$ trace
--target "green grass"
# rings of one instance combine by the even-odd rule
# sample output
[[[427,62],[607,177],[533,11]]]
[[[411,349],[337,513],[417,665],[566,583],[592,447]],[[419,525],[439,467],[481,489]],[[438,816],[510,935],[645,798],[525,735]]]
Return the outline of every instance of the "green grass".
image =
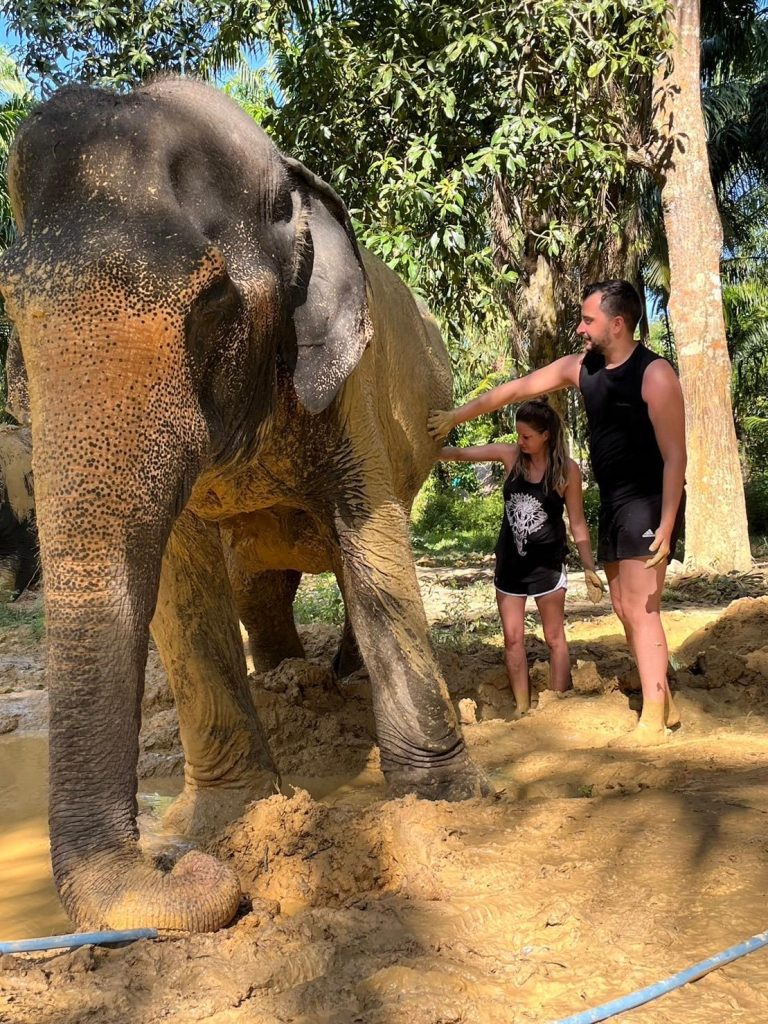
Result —
[[[23,627],[28,627],[33,638],[38,642],[44,634],[44,615],[42,602],[40,601],[31,606],[27,604],[23,605],[0,603],[0,632],[13,631]]]
[[[456,559],[466,560],[468,556],[482,557],[493,552],[497,540],[502,512],[502,497],[499,489],[486,497],[479,494],[445,493],[437,491],[434,480],[430,478],[417,496],[412,513],[412,545],[417,557],[427,556],[438,564],[449,564]]]

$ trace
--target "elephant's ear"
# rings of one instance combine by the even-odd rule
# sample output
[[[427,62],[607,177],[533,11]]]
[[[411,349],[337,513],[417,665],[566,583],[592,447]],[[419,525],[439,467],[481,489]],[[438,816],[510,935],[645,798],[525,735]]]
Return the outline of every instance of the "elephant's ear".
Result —
[[[294,385],[300,401],[312,413],[320,412],[328,406],[347,377],[356,366],[372,335],[372,329],[366,297],[366,276],[361,256],[346,207],[334,190],[293,158],[284,158],[292,184],[293,216],[295,231],[294,261],[290,290],[296,348],[295,356]]]

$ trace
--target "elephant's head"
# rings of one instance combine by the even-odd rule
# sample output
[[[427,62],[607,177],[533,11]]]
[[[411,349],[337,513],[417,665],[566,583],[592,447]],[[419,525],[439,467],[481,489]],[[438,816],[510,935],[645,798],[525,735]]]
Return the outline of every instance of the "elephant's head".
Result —
[[[143,675],[162,555],[172,525],[202,470],[254,450],[273,399],[278,359],[292,369],[298,397],[313,413],[326,407],[365,349],[370,332],[363,267],[346,211],[334,191],[296,162],[283,157],[262,131],[226,97],[198,83],[165,80],[125,96],[74,86],[56,95],[32,114],[14,144],[8,172],[19,238],[0,261],[0,286],[19,335],[11,390],[26,397],[22,375],[26,371],[49,646],[51,774],[50,817],[54,873],[65,907],[81,926],[147,924],[173,929],[215,929],[234,913],[238,890],[221,865],[199,854],[167,874],[144,862],[137,851],[136,769]]]

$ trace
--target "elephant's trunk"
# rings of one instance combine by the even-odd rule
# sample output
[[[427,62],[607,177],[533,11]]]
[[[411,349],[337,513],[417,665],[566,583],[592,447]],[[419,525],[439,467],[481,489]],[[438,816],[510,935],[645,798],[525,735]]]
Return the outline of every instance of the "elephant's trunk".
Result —
[[[55,577],[46,586],[49,645],[48,678],[51,705],[50,726],[50,830],[54,875],[64,906],[78,925],[91,928],[126,928],[150,926],[168,930],[213,931],[231,919],[239,904],[240,886],[231,871],[212,858],[199,853],[188,854],[168,874],[144,861],[137,846],[136,807],[138,737],[152,585],[141,588],[120,577],[114,563],[80,572],[78,566],[57,559],[45,574]],[[66,578],[66,596],[57,593]]]
[[[169,872],[146,861],[139,850],[136,820],[137,769],[141,703],[150,624],[155,608],[163,550],[173,523],[211,447],[207,426],[177,364],[140,346],[142,334],[126,339],[108,338],[99,349],[100,373],[88,369],[96,361],[95,346],[56,335],[59,358],[36,359],[37,346],[25,339],[32,411],[33,455],[48,637],[47,677],[50,697],[50,828],[54,877],[66,910],[79,926],[94,928],[149,926],[170,930],[214,930],[229,921],[239,905],[239,885],[232,871],[202,853],[188,854]]]

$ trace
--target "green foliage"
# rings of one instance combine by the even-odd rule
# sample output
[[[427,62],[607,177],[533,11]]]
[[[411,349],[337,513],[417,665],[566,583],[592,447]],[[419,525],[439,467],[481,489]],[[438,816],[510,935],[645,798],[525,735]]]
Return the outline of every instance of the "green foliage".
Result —
[[[502,512],[502,498],[500,489],[486,497],[476,494],[451,493],[439,490],[433,477],[430,477],[417,496],[412,513],[412,537],[414,549],[418,554],[427,554],[439,561],[448,561],[452,558],[463,555],[489,555],[494,549],[498,535]]]
[[[494,266],[487,212],[493,178],[503,176],[513,194],[526,188],[530,204],[542,213],[537,242],[542,251],[558,254],[576,225],[588,233],[594,210],[602,206],[609,184],[624,175],[626,109],[639,101],[639,83],[647,78],[666,40],[665,0],[539,0],[534,4],[428,0],[415,5],[406,0],[328,0],[324,3],[203,0],[195,5],[179,0],[152,0],[105,8],[100,1],[17,0],[4,6],[11,27],[26,34],[25,65],[44,86],[66,77],[124,84],[160,70],[212,75],[239,62],[241,49],[268,45],[274,61],[264,69],[256,107],[275,139],[332,183],[347,200],[361,238],[421,294],[429,296],[449,335],[459,338],[471,323],[490,331],[504,322],[499,290],[512,283],[513,269]],[[552,218],[547,211],[570,204],[569,230]],[[62,53],[70,63],[60,71]]]
[[[768,464],[768,396],[757,400],[755,408],[755,414],[745,416],[741,422],[741,438],[748,465],[750,471],[763,472]]]
[[[596,535],[599,522],[600,501],[599,494],[599,490],[595,484],[584,489],[583,495],[583,499],[585,518],[594,542]]]
[[[124,86],[160,72],[199,75],[209,73],[215,59],[220,66],[236,63],[243,34],[257,35],[260,13],[268,5],[180,0],[135,0],[120,4],[94,0],[52,2],[42,0],[20,3],[8,1],[1,7],[10,28],[23,36],[24,65],[30,79],[45,94],[53,88],[73,81],[98,82]],[[230,44],[233,26],[226,23],[228,17],[243,17],[246,6],[248,11],[236,44]]]
[[[293,607],[295,620],[299,624],[311,624],[321,622],[340,626],[344,621],[344,609],[342,597],[333,573],[326,573],[315,576],[305,576],[296,595]]]
[[[5,249],[13,240],[15,233],[7,187],[6,169],[10,146],[18,128],[31,109],[33,101],[14,61],[4,49],[0,48],[0,250]],[[4,307],[0,298],[0,423],[10,419],[5,412],[5,376],[4,369],[11,326],[4,314]]]
[[[544,0],[530,5],[460,3],[432,0],[417,5],[391,0],[374,6],[365,1],[317,7],[284,28],[283,38],[272,37],[277,85],[284,100],[271,123],[279,139],[335,184],[349,202],[364,240],[415,289],[429,296],[449,333],[459,335],[469,324],[485,330],[498,328],[502,308],[498,296],[514,277],[513,270],[494,266],[487,213],[494,176],[502,175],[513,193],[527,187],[532,205],[543,212],[567,200],[575,222],[587,222],[609,183],[624,172],[624,130],[613,100],[616,92],[629,94],[660,51],[664,3],[587,1],[577,6],[564,0]],[[564,226],[544,217],[537,242],[543,251],[557,253],[566,242]]]
[[[745,486],[745,493],[750,534],[762,535],[768,534],[768,472],[764,471],[760,473],[755,473],[747,482]]]

